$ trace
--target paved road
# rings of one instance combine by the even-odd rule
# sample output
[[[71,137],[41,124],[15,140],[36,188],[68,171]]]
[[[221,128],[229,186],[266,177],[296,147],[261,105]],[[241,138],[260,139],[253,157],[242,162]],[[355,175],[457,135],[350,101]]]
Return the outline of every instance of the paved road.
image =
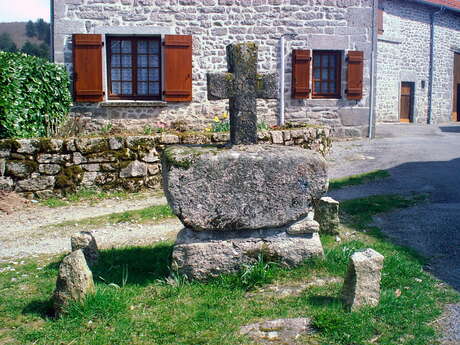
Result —
[[[380,125],[377,129],[377,138],[371,141],[365,140],[335,143],[333,152],[329,157],[331,179],[379,169],[387,169],[391,176],[385,179],[360,186],[350,187],[330,193],[332,197],[341,200],[380,194],[396,193],[400,194],[421,193],[428,193],[430,203],[389,213],[377,218],[376,222],[381,229],[398,243],[410,246],[430,258],[430,268],[433,274],[460,291],[460,125],[447,125],[433,126],[423,125],[398,124],[394,125]]]

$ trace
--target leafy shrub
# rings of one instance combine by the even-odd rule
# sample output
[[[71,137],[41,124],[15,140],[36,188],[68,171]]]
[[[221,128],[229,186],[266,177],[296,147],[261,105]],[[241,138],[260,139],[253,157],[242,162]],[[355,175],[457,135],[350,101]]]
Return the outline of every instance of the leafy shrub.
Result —
[[[67,73],[63,67],[38,58],[19,53],[0,52],[0,138],[15,137],[34,137],[49,136],[55,133],[59,125],[66,120],[71,104],[71,96],[69,90],[70,81]]]

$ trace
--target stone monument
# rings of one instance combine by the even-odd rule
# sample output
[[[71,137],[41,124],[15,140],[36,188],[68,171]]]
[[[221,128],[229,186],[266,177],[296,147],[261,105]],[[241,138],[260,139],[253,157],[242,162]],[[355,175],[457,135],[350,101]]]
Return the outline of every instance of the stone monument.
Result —
[[[294,266],[311,257],[322,256],[323,251],[318,232],[319,227],[310,215],[315,201],[320,199],[327,190],[328,183],[325,160],[318,154],[301,148],[272,145],[256,145],[257,133],[256,98],[277,98],[277,83],[275,74],[257,75],[257,46],[253,43],[228,45],[227,50],[229,73],[208,74],[208,98],[213,99],[229,98],[231,136],[230,145],[222,147],[171,146],[164,150],[162,157],[164,188],[168,203],[185,227],[178,235],[172,255],[172,267],[192,279],[204,279],[239,270],[242,265],[256,262],[261,254],[267,260],[275,260],[286,266]]]

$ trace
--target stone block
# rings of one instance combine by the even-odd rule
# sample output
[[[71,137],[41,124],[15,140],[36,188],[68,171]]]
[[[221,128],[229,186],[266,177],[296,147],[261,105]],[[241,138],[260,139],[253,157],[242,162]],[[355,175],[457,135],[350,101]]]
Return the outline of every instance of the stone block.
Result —
[[[300,264],[308,258],[324,256],[320,239],[318,233],[298,235],[288,235],[285,228],[230,232],[209,231],[199,232],[186,228],[179,232],[172,254],[172,268],[191,279],[204,280],[226,273],[237,272],[243,265],[256,263],[261,255],[267,260],[276,261],[286,267],[293,267]]]
[[[158,153],[155,148],[153,148],[147,152],[140,152],[139,155],[139,159],[144,162],[149,163],[153,163],[161,161]]]
[[[320,228],[320,226],[318,222],[312,219],[308,216],[300,220],[295,222],[288,227],[287,230],[288,234],[295,235],[311,233],[315,233],[319,232]]]
[[[356,310],[364,306],[376,306],[379,304],[380,296],[381,271],[383,267],[384,256],[372,249],[368,248],[366,250],[355,252],[350,259],[342,291],[342,295],[345,303],[350,310]]]
[[[342,124],[345,126],[356,126],[367,125],[369,121],[369,108],[341,108],[338,112],[341,119]]]
[[[72,301],[82,302],[89,293],[94,293],[95,289],[92,272],[90,270],[87,264],[82,250],[78,250],[65,257],[60,265],[55,290],[53,296],[53,305],[56,316],[60,316],[65,311],[65,307]]]
[[[121,137],[113,137],[109,138],[109,146],[110,150],[118,150],[124,147],[124,139]]]
[[[327,187],[326,163],[320,155],[314,152],[299,148],[274,145],[239,145],[229,149],[221,149],[214,147],[202,147],[170,146],[164,150],[162,162],[165,193],[174,212],[185,226],[199,231],[204,230],[229,231],[239,229],[277,228],[297,220],[307,214],[314,200],[321,198]]]
[[[134,161],[130,163],[127,167],[120,170],[120,177],[142,177],[147,175],[147,166],[145,163],[138,161]]]
[[[136,151],[148,151],[155,147],[155,137],[153,136],[134,136],[130,137],[126,137],[126,144],[129,149]]]
[[[180,142],[180,138],[176,135],[170,134],[162,134],[159,140],[161,144],[177,144]]]
[[[75,139],[75,143],[77,148],[80,152],[84,154],[104,152],[109,150],[109,146],[108,139],[106,138],[78,138],[80,139]]]
[[[349,43],[349,36],[336,35],[316,34],[312,34],[311,37],[310,45],[316,49],[339,50],[344,50],[348,49]]]
[[[323,197],[315,202],[315,209],[314,218],[319,224],[321,233],[330,234],[338,234],[340,225],[339,212],[339,202],[335,200],[330,197]]]
[[[40,164],[39,167],[39,171],[41,174],[50,175],[57,175],[61,170],[61,166],[58,164]]]
[[[0,177],[0,191],[12,191],[14,188],[14,182],[12,178],[8,177]]]
[[[17,182],[16,191],[21,192],[33,192],[41,190],[49,189],[53,189],[55,181],[55,177],[53,176],[40,176],[36,177],[33,177],[29,179],[22,180]]]
[[[99,258],[99,251],[96,240],[91,232],[82,231],[72,235],[71,240],[71,248],[72,252],[79,250],[83,250],[82,251],[89,266],[96,264]]]
[[[22,178],[28,177],[34,172],[35,172],[38,166],[36,162],[27,160],[11,160],[7,162],[6,167],[6,173],[11,176]]]
[[[37,156],[37,160],[39,163],[46,164],[61,164],[66,163],[71,161],[71,155],[69,154],[60,154],[42,153],[44,154],[40,154]]]
[[[281,131],[270,131],[271,136],[273,145],[274,144],[282,144],[284,143],[283,136],[283,132]]]
[[[40,147],[40,143],[39,140],[33,139],[19,139],[15,141],[16,151],[17,153],[21,153],[32,154],[38,152]]]

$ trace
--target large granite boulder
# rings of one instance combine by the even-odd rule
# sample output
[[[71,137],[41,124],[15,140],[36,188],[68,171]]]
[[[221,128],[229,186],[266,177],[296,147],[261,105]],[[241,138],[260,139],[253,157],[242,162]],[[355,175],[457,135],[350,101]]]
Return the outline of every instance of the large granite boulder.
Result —
[[[198,231],[210,230],[215,231],[251,230],[269,228],[279,228],[306,216],[313,205],[313,201],[322,197],[328,186],[325,160],[317,153],[297,147],[287,147],[271,145],[239,145],[230,148],[174,146],[166,148],[162,156],[164,187],[168,201],[174,212],[186,227]]]
[[[255,264],[261,255],[265,260],[277,262],[286,267],[293,267],[300,264],[306,259],[323,256],[323,249],[318,233],[308,233],[297,235],[291,235],[286,232],[287,228],[255,230],[218,232],[214,231],[196,231],[186,228],[179,232],[172,254],[172,268],[191,279],[204,280],[226,273],[238,272],[244,264]]]

